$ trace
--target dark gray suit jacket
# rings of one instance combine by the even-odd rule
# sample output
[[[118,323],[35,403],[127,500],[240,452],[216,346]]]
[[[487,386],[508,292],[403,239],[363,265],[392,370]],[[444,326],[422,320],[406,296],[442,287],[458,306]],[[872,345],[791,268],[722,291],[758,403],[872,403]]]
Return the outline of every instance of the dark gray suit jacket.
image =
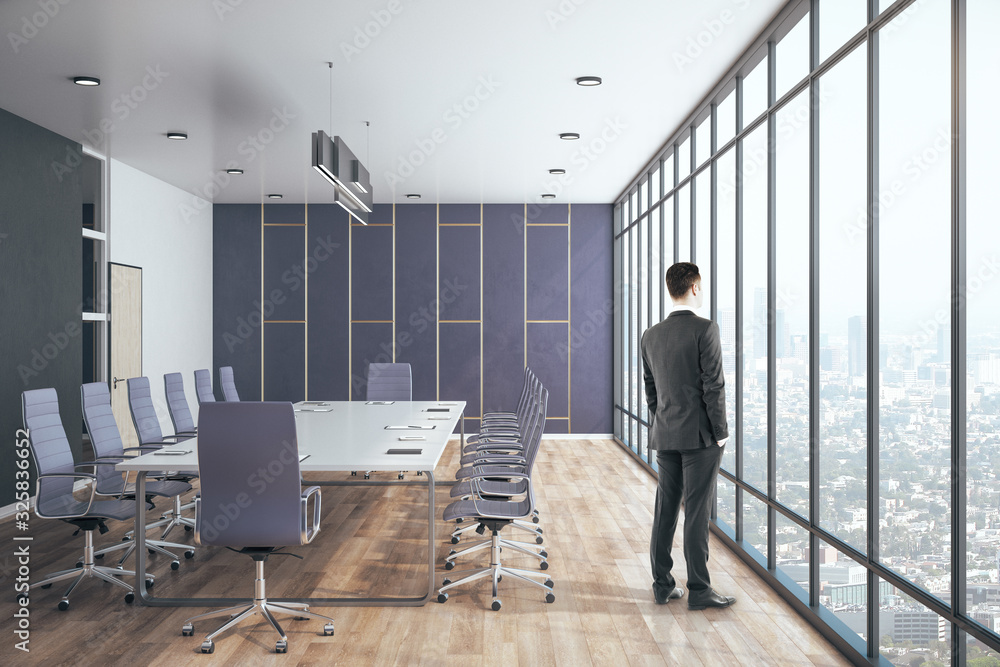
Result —
[[[698,316],[693,311],[682,310],[671,313],[665,320],[645,330],[641,340],[641,349],[646,400],[652,425],[649,444],[650,450],[685,450],[716,446],[718,442],[728,437],[723,370],[719,328],[715,322]]]

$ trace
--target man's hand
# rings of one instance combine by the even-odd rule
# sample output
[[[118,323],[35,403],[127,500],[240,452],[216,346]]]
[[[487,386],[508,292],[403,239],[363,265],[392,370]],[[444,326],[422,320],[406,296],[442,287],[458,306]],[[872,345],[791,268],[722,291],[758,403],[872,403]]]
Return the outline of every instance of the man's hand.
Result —
[[[717,445],[720,447],[723,447],[726,443],[728,440],[728,438],[725,438],[725,439],[717,441]]]

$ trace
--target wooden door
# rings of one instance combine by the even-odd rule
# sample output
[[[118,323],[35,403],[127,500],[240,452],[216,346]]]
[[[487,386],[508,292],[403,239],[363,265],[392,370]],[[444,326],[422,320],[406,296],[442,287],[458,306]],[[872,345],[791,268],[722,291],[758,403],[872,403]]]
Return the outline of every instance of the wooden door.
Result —
[[[109,376],[111,380],[111,395],[112,409],[126,448],[139,445],[129,409],[126,379],[142,376],[142,268],[114,263],[109,263],[109,313],[110,317],[109,336]]]

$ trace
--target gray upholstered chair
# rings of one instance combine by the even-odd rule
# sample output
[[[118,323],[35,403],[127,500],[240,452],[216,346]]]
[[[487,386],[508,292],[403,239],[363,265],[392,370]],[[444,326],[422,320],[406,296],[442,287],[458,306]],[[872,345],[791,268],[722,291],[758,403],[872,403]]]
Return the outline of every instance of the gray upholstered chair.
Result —
[[[179,435],[196,435],[197,429],[186,399],[182,375],[178,372],[164,374],[165,395],[169,413],[175,433]]]
[[[412,401],[412,377],[410,363],[370,363],[367,370],[367,391],[366,400],[371,401]]]
[[[240,398],[237,391],[234,378],[233,369],[231,366],[219,367],[219,374],[220,384],[225,402],[239,402]]]
[[[69,608],[69,596],[84,578],[97,578],[126,589],[125,601],[131,603],[134,599],[134,588],[118,577],[136,575],[133,571],[96,565],[93,531],[107,532],[106,520],[130,520],[134,518],[135,502],[123,500],[95,500],[98,475],[78,470],[83,467],[115,466],[112,462],[75,463],[60,416],[56,391],[50,388],[22,392],[22,413],[28,441],[38,474],[36,490],[35,512],[39,518],[61,520],[83,531],[85,540],[83,556],[75,568],[52,573],[30,585],[30,589],[47,588],[58,581],[73,580],[57,606],[62,612]],[[82,501],[76,499],[73,494],[75,481],[89,481],[89,495]]]
[[[367,378],[366,401],[412,401],[412,371],[409,363],[369,363],[367,370]],[[400,471],[397,479],[404,479],[404,471]],[[364,475],[365,480],[370,478],[370,471],[366,471]],[[422,476],[422,471],[417,473]],[[352,472],[353,476],[357,472]]]
[[[152,399],[149,381],[145,376],[127,379],[128,398],[130,413],[140,446],[158,446],[171,445],[191,438],[191,435],[178,435],[164,436],[162,432]],[[161,515],[168,520],[160,539],[165,540],[169,532],[176,526],[183,526],[187,532],[194,529],[194,520],[182,515],[182,510],[193,505],[192,503],[185,506],[181,505],[179,496],[175,496],[173,509]],[[174,475],[173,479],[189,482],[198,476],[186,473],[181,475]]]
[[[253,600],[249,605],[228,608],[191,617],[183,624],[182,635],[193,636],[195,621],[217,617],[229,617],[222,626],[207,636],[201,647],[202,653],[213,653],[215,637],[254,615],[262,615],[281,636],[274,651],[281,653],[287,652],[287,637],[273,614],[278,613],[326,621],[323,635],[332,635],[334,630],[332,618],[310,612],[305,604],[268,602],[265,588],[264,563],[269,556],[292,555],[278,552],[279,547],[309,544],[319,530],[321,503],[320,488],[315,486],[303,490],[300,483],[300,472],[294,413],[291,403],[269,402],[220,403],[203,405],[200,412],[198,453],[201,488],[196,504],[196,540],[200,545],[227,547],[250,556],[256,563],[256,577]],[[265,484],[258,471],[267,469],[269,473]]]
[[[155,451],[159,446],[124,447],[116,420],[112,410],[110,392],[106,382],[85,383],[81,387],[81,399],[84,422],[89,435],[95,458],[100,461],[121,462],[128,456],[139,455]],[[101,465],[97,471],[97,495],[123,499],[134,498],[134,486],[127,483],[123,475],[112,467]],[[181,480],[151,479],[145,486],[145,501],[149,501],[154,497],[174,498],[192,490],[191,484]],[[146,539],[146,547],[154,552],[161,553],[171,558],[171,567],[175,570],[179,568],[179,561],[176,555],[166,549],[172,548],[183,550],[186,558],[192,558],[196,552],[189,545]],[[134,539],[124,545],[128,548],[119,561],[120,566],[135,548]],[[169,518],[147,525],[148,530],[170,522]],[[96,558],[120,547],[120,545],[94,553]]]
[[[503,576],[528,583],[545,591],[545,602],[554,602],[553,582],[547,574],[502,565],[500,551],[504,548],[541,557],[541,569],[547,569],[547,561],[533,550],[534,546],[501,538],[500,531],[514,521],[532,516],[535,503],[531,473],[543,431],[547,400],[547,391],[543,389],[541,417],[532,427],[524,459],[518,464],[499,465],[495,464],[476,466],[474,472],[464,477],[470,481],[471,491],[468,497],[451,503],[445,509],[443,514],[445,521],[460,518],[474,521],[492,534],[488,543],[474,545],[460,552],[452,552],[446,560],[446,565],[459,556],[490,547],[490,562],[488,566],[461,571],[450,576],[462,577],[455,581],[445,578],[438,592],[438,601],[443,603],[449,598],[447,590],[484,578],[492,578],[493,611],[500,610],[502,603],[498,596],[498,585]],[[527,486],[519,496],[506,499],[495,499],[481,485],[485,480],[502,478],[514,483],[524,482]],[[542,577],[544,582],[536,581],[533,577]]]
[[[197,399],[199,405],[209,402],[216,402],[216,398],[212,386],[211,372],[207,369],[199,369],[194,371],[195,385]]]
[[[532,402],[533,406],[525,424],[525,430],[531,437],[522,442],[518,440],[499,441],[481,445],[481,450],[463,457],[463,466],[456,474],[457,482],[452,488],[450,494],[452,498],[467,499],[477,494],[493,499],[507,499],[524,494],[528,489],[528,481],[524,479],[512,480],[504,478],[503,473],[511,469],[530,476],[531,470],[528,462],[533,462],[545,426],[544,422],[547,405],[547,391],[540,386]],[[543,529],[537,525],[539,518],[537,508],[533,507],[531,520],[515,519],[509,523],[511,527],[533,534],[537,545],[543,544]],[[451,542],[456,545],[463,535],[475,530],[479,533],[479,524],[473,524],[456,528],[451,535]],[[531,554],[544,560],[547,556],[546,552],[533,545],[529,545]],[[451,569],[455,551],[451,551],[445,569]],[[492,478],[483,476],[491,471],[499,474]],[[475,550],[470,548],[459,552],[459,556]],[[465,518],[457,517],[456,522],[462,524]],[[517,549],[526,553],[525,548]]]

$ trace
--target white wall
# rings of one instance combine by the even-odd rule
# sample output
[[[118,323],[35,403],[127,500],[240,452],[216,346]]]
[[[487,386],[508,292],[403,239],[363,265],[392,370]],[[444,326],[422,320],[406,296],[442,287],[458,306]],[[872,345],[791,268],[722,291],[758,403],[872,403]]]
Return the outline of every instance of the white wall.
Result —
[[[110,261],[141,267],[143,271],[143,330],[142,353],[143,373],[149,380],[164,434],[174,433],[163,394],[163,374],[170,372],[182,372],[189,406],[197,421],[197,401],[195,397],[193,371],[202,368],[212,369],[213,287],[213,221],[211,204],[116,160],[110,160]]]

